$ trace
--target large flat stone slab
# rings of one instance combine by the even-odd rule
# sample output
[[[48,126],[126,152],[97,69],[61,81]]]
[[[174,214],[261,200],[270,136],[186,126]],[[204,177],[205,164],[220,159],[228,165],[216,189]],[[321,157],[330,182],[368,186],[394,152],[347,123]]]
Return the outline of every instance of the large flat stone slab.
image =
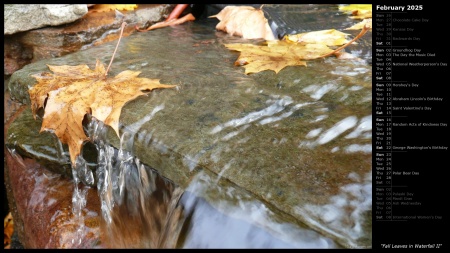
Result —
[[[179,89],[157,90],[128,103],[122,110],[120,131],[123,135],[122,146],[148,165],[183,188],[187,188],[198,173],[206,173],[217,178],[219,183],[203,196],[212,203],[223,198],[236,198],[213,188],[221,184],[229,185],[263,202],[277,215],[290,222],[304,224],[336,240],[344,247],[371,247],[371,172],[372,168],[371,147],[372,70],[365,60],[344,61],[332,57],[308,61],[308,66],[288,67],[276,75],[272,70],[245,76],[243,68],[234,66],[238,53],[227,50],[222,44],[247,41],[214,31],[215,22],[211,20],[151,31],[123,38],[112,66],[111,77],[126,69],[142,72],[140,77],[161,79],[161,83],[178,85]],[[30,75],[49,70],[46,65],[71,65],[86,64],[93,67],[97,58],[107,65],[116,43],[109,43],[58,58],[33,63],[14,73],[9,84],[12,97],[29,105],[28,88],[37,83]],[[107,142],[117,148],[122,147],[111,129]],[[325,29],[347,22],[346,17],[337,16]],[[19,146],[23,144],[6,140],[8,144]],[[23,134],[11,129],[9,134]],[[356,44],[352,49],[358,51]]]

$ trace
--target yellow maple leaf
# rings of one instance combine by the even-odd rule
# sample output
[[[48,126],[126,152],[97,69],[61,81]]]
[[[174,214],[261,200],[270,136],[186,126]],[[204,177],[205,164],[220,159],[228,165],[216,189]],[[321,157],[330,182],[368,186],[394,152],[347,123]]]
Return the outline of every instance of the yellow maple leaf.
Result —
[[[272,70],[277,73],[282,69],[288,66],[292,66],[301,65],[306,66],[306,62],[304,60],[314,59],[333,51],[331,48],[323,44],[306,44],[290,43],[286,41],[268,41],[267,45],[261,46],[250,44],[225,44],[226,47],[231,50],[239,51],[242,52],[234,64],[238,66],[244,66],[245,70],[245,74],[249,74],[266,70]]]
[[[133,10],[137,8],[137,4],[95,4],[92,8],[91,10],[93,11],[100,12],[105,12],[117,10],[122,11],[126,11]]]
[[[348,5],[343,5],[339,6],[339,10],[352,15],[350,18],[357,19],[361,19],[372,18],[372,5],[370,4],[350,4]]]
[[[12,235],[14,231],[14,223],[13,218],[11,213],[10,211],[4,219],[4,247],[5,249],[9,249],[10,247]]]
[[[80,154],[83,143],[89,139],[84,133],[82,122],[85,114],[89,113],[97,119],[112,127],[119,137],[118,127],[121,109],[128,101],[145,94],[143,91],[161,88],[172,88],[176,85],[159,84],[159,79],[138,78],[139,72],[127,70],[120,73],[113,78],[107,78],[104,65],[97,59],[95,70],[91,70],[87,65],[70,66],[66,65],[60,66],[47,65],[53,74],[47,72],[34,75],[38,83],[29,90],[33,115],[36,119],[36,112],[40,107],[44,107],[44,114],[41,131],[50,131],[55,133],[62,143],[68,144],[71,162],[75,165],[76,157]]]
[[[339,6],[339,10],[352,15],[350,18],[355,19],[362,19],[362,21],[347,28],[344,30],[358,30],[363,29],[364,26],[370,30],[372,29],[372,5],[370,4],[350,4],[348,5],[341,5]]]
[[[234,35],[242,37],[245,39],[257,39],[261,38],[267,40],[276,40],[266,18],[264,16],[262,9],[256,9],[250,6],[226,6],[218,14],[208,17],[211,18],[216,18],[221,21],[216,25],[216,29],[223,31],[231,35]]]
[[[322,44],[330,46],[336,46],[343,45],[349,41],[345,38],[350,34],[343,33],[334,29],[329,29],[327,30],[323,30],[303,33],[283,36],[285,40],[297,43],[309,43]]]
[[[368,19],[364,19],[356,24],[352,26],[345,29],[346,30],[359,30],[364,29],[362,28],[366,26],[370,29],[372,29],[372,18],[366,18]]]
[[[266,45],[260,46],[249,44],[224,44],[230,50],[240,51],[241,53],[235,63],[236,66],[244,66],[245,70],[245,74],[249,74],[266,70],[273,70],[277,73],[287,66],[306,66],[305,60],[311,60],[320,58],[335,54],[355,41],[365,34],[369,30],[368,26],[364,26],[360,33],[356,37],[349,41],[342,39],[345,34],[338,32],[339,36],[337,38],[333,35],[336,33],[332,30],[328,30],[310,33],[320,36],[304,36],[310,41],[315,43],[308,43],[302,39],[302,42],[293,42],[292,40],[297,40],[293,37],[281,41],[266,41]],[[345,44],[336,49],[332,49],[326,44],[336,45],[337,42]],[[333,33],[331,41],[328,37],[329,31]],[[323,42],[319,38],[325,39]]]

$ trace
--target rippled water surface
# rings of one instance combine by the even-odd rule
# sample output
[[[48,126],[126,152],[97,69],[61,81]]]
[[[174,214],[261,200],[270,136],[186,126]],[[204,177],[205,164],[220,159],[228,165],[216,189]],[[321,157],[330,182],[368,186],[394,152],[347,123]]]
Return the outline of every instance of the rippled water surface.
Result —
[[[272,70],[246,75],[243,68],[233,64],[240,53],[224,48],[225,43],[262,43],[230,36],[214,29],[218,20],[209,19],[132,35],[122,39],[111,72],[111,77],[124,70],[141,71],[140,77],[160,79],[161,83],[178,85],[177,89],[157,90],[135,99],[124,106],[120,121],[120,139],[109,129],[93,119],[88,128],[89,136],[94,140],[98,155],[96,171],[91,171],[84,160],[78,161],[79,171],[74,177],[84,182],[96,182],[101,205],[106,246],[121,248],[364,248],[371,247],[372,96],[371,31],[356,45],[350,46],[345,50],[358,58],[343,60],[332,57],[307,61],[307,66],[286,67],[277,74]],[[298,15],[298,32],[332,29],[342,30],[357,22],[339,11],[337,5],[297,5],[287,10]],[[47,64],[86,64],[93,67],[97,58],[106,64],[116,45],[109,43],[60,58],[48,60]],[[74,188],[74,213],[83,208],[83,188]],[[29,67],[29,71],[40,71],[47,67],[43,64]],[[355,37],[358,31],[344,31]],[[284,6],[268,6],[266,8],[288,8]]]

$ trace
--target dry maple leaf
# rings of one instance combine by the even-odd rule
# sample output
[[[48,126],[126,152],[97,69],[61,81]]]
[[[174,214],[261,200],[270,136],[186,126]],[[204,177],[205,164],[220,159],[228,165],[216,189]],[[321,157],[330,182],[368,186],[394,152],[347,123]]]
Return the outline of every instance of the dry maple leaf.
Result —
[[[290,35],[286,35],[283,39],[287,41],[298,43],[321,44],[329,46],[339,46],[344,44],[349,41],[345,38],[350,34],[343,33],[334,29],[327,29],[329,30],[324,30],[309,32]]]
[[[341,5],[339,6],[339,10],[352,15],[350,18],[355,19],[361,19],[372,18],[372,5],[370,4],[349,4],[347,5]]]
[[[352,15],[350,18],[355,19],[363,19],[362,21],[350,27],[345,29],[346,30],[359,30],[364,28],[362,27],[367,27],[372,30],[372,5],[370,4],[351,4],[347,5],[340,5],[339,10]]]
[[[97,60],[95,69],[91,70],[87,65],[70,66],[66,65],[60,66],[47,65],[53,73],[44,73],[32,76],[39,82],[29,90],[33,115],[36,119],[36,111],[45,104],[43,121],[41,131],[50,131],[55,133],[62,143],[68,144],[71,162],[75,165],[76,158],[80,153],[83,143],[88,140],[81,125],[85,114],[89,113],[97,119],[112,127],[120,137],[118,128],[121,109],[127,102],[147,93],[142,91],[160,88],[172,88],[176,85],[159,84],[159,79],[138,78],[139,72],[127,70],[120,73],[113,78],[106,78],[104,65]]]
[[[229,49],[242,52],[234,64],[238,66],[244,66],[246,75],[247,74],[258,72],[265,70],[273,70],[277,73],[282,69],[288,66],[292,66],[301,65],[306,66],[306,62],[303,60],[308,60],[317,58],[325,54],[332,52],[333,50],[325,45],[321,44],[300,44],[283,41],[269,41],[267,46],[260,46],[249,44],[224,44]]]
[[[348,5],[343,5],[339,6],[339,10],[352,15],[350,18],[355,19],[361,19],[372,18],[372,5],[370,4],[350,4]]]
[[[91,11],[96,12],[106,12],[114,10],[124,11],[123,10],[127,11],[136,9],[138,5],[134,4],[96,4],[92,7]]]
[[[370,29],[372,29],[372,18],[366,18],[368,19],[364,19],[358,23],[352,26],[345,29],[346,30],[359,30],[364,29],[362,28],[366,26]]]
[[[250,6],[227,6],[217,14],[209,17],[210,18],[216,18],[221,21],[216,25],[216,29],[223,31],[231,35],[235,35],[243,37],[245,39],[257,39],[261,38],[267,40],[276,40],[266,18],[264,16],[262,9],[256,9]]]
[[[14,229],[14,223],[13,218],[11,214],[11,212],[10,211],[6,217],[5,216],[4,223],[4,248],[6,249],[10,249],[11,239]]]
[[[231,50],[240,51],[241,53],[237,60],[235,61],[235,65],[240,66],[244,66],[245,70],[245,74],[249,74],[266,70],[273,70],[277,73],[286,66],[292,66],[301,65],[306,66],[306,62],[303,60],[310,60],[324,57],[335,54],[355,41],[365,34],[369,30],[368,26],[364,26],[361,32],[353,39],[349,41],[344,40],[348,43],[336,49],[332,49],[327,46],[327,44],[335,44],[337,40],[333,39],[330,41],[327,37],[327,42],[318,43],[314,39],[315,43],[307,43],[303,41],[300,43],[294,43],[288,40],[276,41],[267,41],[265,46],[259,46],[251,44],[225,44],[226,47]],[[319,36],[323,38],[328,36]]]

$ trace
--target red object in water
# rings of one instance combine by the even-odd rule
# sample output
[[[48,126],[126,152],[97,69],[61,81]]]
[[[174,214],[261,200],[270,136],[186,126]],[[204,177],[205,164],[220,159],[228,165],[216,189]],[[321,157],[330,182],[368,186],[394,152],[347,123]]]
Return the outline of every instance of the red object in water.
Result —
[[[178,18],[185,9],[187,8],[188,4],[177,4],[170,14],[169,15],[166,20],[167,21]]]

